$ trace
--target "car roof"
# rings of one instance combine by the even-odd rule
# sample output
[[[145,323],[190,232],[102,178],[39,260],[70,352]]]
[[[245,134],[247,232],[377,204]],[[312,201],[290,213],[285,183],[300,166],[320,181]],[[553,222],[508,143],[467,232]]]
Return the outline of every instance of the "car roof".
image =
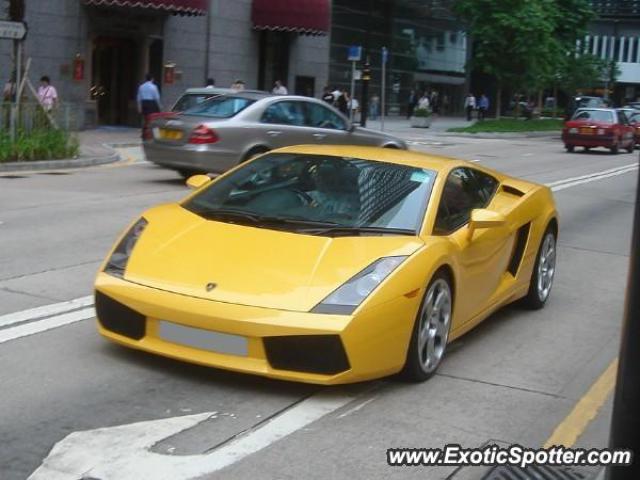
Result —
[[[182,95],[189,94],[194,94],[198,95],[203,94],[217,94],[226,95],[224,94],[234,95],[246,93],[249,94],[255,94],[270,95],[270,93],[259,90],[246,90],[238,91],[230,88],[208,87],[199,87],[195,88],[190,88],[185,91]]]
[[[469,166],[468,163],[454,158],[411,151],[391,148],[356,146],[338,145],[296,145],[273,150],[272,153],[294,153],[316,155],[322,155],[352,158],[405,165],[414,167],[427,169],[436,171],[447,170],[459,165]]]
[[[611,108],[591,107],[581,107],[576,110],[576,113],[582,111],[604,111],[612,113],[620,109]]]

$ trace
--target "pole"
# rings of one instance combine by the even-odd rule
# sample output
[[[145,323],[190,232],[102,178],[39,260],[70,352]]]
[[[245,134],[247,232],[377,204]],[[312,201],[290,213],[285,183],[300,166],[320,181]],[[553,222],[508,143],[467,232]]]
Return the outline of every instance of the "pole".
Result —
[[[385,119],[386,97],[386,66],[388,55],[386,47],[383,47],[382,60],[382,68],[381,91],[381,101],[380,105],[381,123],[381,131],[384,131],[385,125]]]
[[[369,105],[369,85],[371,76],[371,72],[369,60],[369,57],[367,57],[362,72],[362,99],[360,107],[361,107],[360,125],[363,127],[366,127],[367,117]]]
[[[352,61],[351,83],[350,90],[350,98],[353,99],[355,94],[355,80],[356,66],[356,62]],[[348,102],[350,103],[346,106],[349,110],[349,118],[351,123],[353,123],[353,109],[351,108],[352,102]]]
[[[612,418],[611,433],[609,445],[611,449],[631,449],[634,453],[634,463],[629,466],[612,466],[607,469],[607,480],[637,480],[640,476],[640,460],[638,456],[640,449],[640,350],[636,344],[640,336],[640,191],[636,190],[636,197],[634,222],[628,282],[626,296],[625,314],[623,324],[617,379]]]

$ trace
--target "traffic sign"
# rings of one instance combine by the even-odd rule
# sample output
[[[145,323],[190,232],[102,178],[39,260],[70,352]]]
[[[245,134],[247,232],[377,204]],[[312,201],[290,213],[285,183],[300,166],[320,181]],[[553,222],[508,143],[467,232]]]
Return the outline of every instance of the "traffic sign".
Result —
[[[0,38],[5,39],[22,40],[26,36],[27,30],[26,25],[22,22],[0,21]]]
[[[353,45],[349,47],[348,52],[348,61],[352,61],[356,62],[361,60],[362,54],[362,46]]]
[[[382,47],[382,64],[387,64],[388,60],[388,50],[386,47]]]

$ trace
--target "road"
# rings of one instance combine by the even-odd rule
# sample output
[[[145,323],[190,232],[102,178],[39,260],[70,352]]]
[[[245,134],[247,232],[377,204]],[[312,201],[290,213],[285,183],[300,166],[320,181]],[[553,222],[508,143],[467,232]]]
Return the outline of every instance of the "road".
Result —
[[[559,426],[579,429],[576,445],[606,447],[611,398],[593,419],[575,427],[567,417],[616,357],[624,298],[637,170],[612,170],[638,162],[636,155],[599,152],[566,154],[557,139],[478,139],[412,134],[413,149],[471,160],[529,180],[549,183],[572,179],[556,192],[561,227],[557,274],[553,294],[545,310],[530,313],[512,305],[493,315],[477,329],[451,345],[440,372],[425,384],[409,385],[392,378],[359,385],[332,389],[268,380],[189,365],[119,348],[98,338],[92,318],[0,343],[0,479],[22,480],[36,470],[54,445],[73,432],[206,412],[218,412],[210,419],[153,446],[154,451],[170,455],[203,454],[279,412],[297,412],[304,401],[329,394],[348,399],[338,408],[266,445],[202,479],[397,478],[457,479],[453,467],[387,467],[386,450],[391,447],[439,447],[454,442],[471,448],[492,441],[542,446]],[[180,199],[187,191],[178,175],[141,161],[135,147],[122,152],[132,160],[115,165],[61,173],[0,176],[0,316],[90,295],[96,269],[119,232],[148,206]],[[610,172],[594,178],[582,178],[597,172]]]

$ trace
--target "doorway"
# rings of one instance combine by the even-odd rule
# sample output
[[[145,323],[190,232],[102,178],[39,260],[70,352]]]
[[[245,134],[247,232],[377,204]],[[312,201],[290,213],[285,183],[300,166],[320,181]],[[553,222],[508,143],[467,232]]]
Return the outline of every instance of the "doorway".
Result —
[[[262,90],[271,91],[276,80],[281,80],[286,87],[291,88],[287,84],[288,80],[290,49],[293,34],[287,32],[269,31],[261,31],[259,38],[259,57],[258,88]]]
[[[92,97],[97,101],[98,123],[104,125],[120,125],[137,126],[139,122],[136,108],[137,68],[139,58],[139,49],[137,44],[133,39],[112,37],[97,37],[94,41],[92,59]]]

